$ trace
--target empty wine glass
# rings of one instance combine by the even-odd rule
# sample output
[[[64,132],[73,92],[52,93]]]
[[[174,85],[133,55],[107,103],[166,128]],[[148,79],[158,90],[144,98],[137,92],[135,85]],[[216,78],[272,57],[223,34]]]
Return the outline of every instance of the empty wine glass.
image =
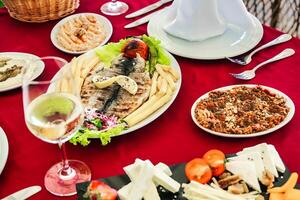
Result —
[[[120,15],[126,12],[128,9],[129,8],[127,4],[121,1],[115,0],[111,0],[111,1],[106,3],[102,5],[100,11],[101,9],[101,12],[107,15],[115,16],[116,15]]]
[[[57,144],[61,150],[62,157],[62,161],[52,166],[47,172],[44,179],[44,183],[47,190],[53,194],[59,196],[68,196],[76,194],[76,183],[91,180],[91,173],[89,167],[84,163],[80,161],[67,159],[64,143],[70,139],[78,130],[83,122],[83,107],[79,97],[74,94],[72,87],[74,79],[66,66],[67,62],[63,59],[56,57],[44,57],[39,60],[35,60],[27,61],[27,66],[23,72],[23,83],[22,88],[24,112],[26,125],[32,134],[38,138],[48,143]],[[44,71],[38,79],[32,80],[30,71],[40,65],[44,65]]]

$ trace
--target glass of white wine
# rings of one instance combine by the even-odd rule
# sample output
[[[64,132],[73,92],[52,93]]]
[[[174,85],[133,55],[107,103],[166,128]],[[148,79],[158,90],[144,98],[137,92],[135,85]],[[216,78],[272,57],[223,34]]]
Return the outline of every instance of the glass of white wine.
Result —
[[[59,196],[68,196],[76,194],[76,183],[91,180],[91,173],[89,167],[83,162],[75,160],[68,160],[66,156],[65,146],[65,142],[69,140],[79,129],[83,122],[83,108],[79,96],[75,94],[73,87],[75,84],[71,71],[66,65],[67,63],[64,59],[56,57],[44,57],[39,60],[35,60],[27,61],[27,69],[23,70],[23,83],[22,87],[25,121],[28,128],[33,135],[46,142],[58,145],[61,150],[62,157],[62,161],[52,166],[47,172],[44,179],[46,189],[53,194]],[[29,69],[41,64],[42,63],[45,65],[43,73],[35,80],[31,80]]]

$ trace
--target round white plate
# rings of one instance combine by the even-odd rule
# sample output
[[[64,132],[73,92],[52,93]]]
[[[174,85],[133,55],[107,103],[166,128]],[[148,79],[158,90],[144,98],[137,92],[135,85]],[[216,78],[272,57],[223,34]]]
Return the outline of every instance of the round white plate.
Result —
[[[176,88],[174,92],[173,93],[172,99],[155,112],[147,118],[132,127],[128,128],[128,129],[123,131],[121,134],[117,135],[118,136],[126,134],[132,132],[145,126],[150,123],[156,119],[161,115],[169,108],[176,98],[179,92],[181,86],[182,80],[182,76],[180,67],[177,61],[176,60],[169,52],[165,51],[170,58],[171,62],[171,66],[178,72],[179,76],[179,78],[177,82],[176,83]],[[98,48],[91,50],[84,54],[83,56],[90,57],[94,54],[96,50],[101,48],[103,47],[98,47]],[[48,91],[53,91],[55,87],[55,85],[53,84],[49,87]],[[56,75],[52,78],[54,79],[60,72],[59,70]]]
[[[4,53],[0,53],[0,57],[7,57],[16,59],[21,60],[38,60],[41,58],[37,56],[32,54],[16,52],[2,52]],[[1,83],[0,84],[0,92],[2,92],[14,89],[22,86],[22,79],[20,78],[21,79],[17,79],[14,81],[10,81],[6,83],[5,82]],[[41,75],[45,67],[43,62],[37,62],[37,65],[33,72],[31,80],[37,79],[36,78],[40,75]],[[3,84],[4,83],[6,84]]]
[[[149,35],[155,37],[161,41],[163,46],[170,52],[176,55],[189,58],[196,59],[210,60],[213,59],[222,59],[226,57],[233,57],[244,53],[252,49],[259,43],[262,38],[263,34],[263,28],[261,24],[257,18],[252,15],[251,16],[253,20],[253,25],[246,28],[241,28],[233,24],[229,24],[227,29],[223,35],[216,37],[211,38],[200,42],[192,42],[175,37],[165,32],[163,28],[167,23],[166,17],[166,13],[169,9],[163,9],[162,11],[153,16],[150,20],[148,24],[147,30]]]
[[[8,145],[8,141],[5,133],[1,127],[0,128],[0,174],[1,174],[5,166],[7,160],[9,149]]]
[[[259,86],[263,88],[264,89],[266,89],[272,93],[285,98],[286,104],[290,109],[289,113],[286,117],[281,123],[274,127],[263,131],[251,134],[235,135],[237,134],[229,134],[213,131],[202,126],[198,123],[194,115],[196,107],[201,100],[206,98],[208,97],[210,92],[208,92],[197,99],[193,105],[191,109],[191,115],[193,120],[196,125],[205,131],[211,134],[223,137],[236,138],[247,138],[260,136],[264,135],[269,134],[279,129],[284,126],[291,120],[294,115],[295,111],[295,106],[292,100],[285,94],[280,91],[270,87],[259,85],[246,84],[242,85],[233,85],[220,88],[213,90],[214,91],[223,91],[232,89],[233,87],[242,86],[251,87],[255,87]]]
[[[71,51],[66,49],[59,45],[59,44],[56,37],[57,33],[58,33],[59,27],[68,21],[72,19],[81,15],[92,15],[101,23],[102,23],[107,33],[107,36],[99,46],[103,46],[104,44],[108,42],[108,41],[112,35],[113,31],[113,28],[111,22],[105,17],[101,15],[93,13],[78,13],[80,14],[75,14],[67,17],[58,22],[52,29],[50,37],[52,42],[54,46],[65,53],[74,54],[79,55],[77,54],[82,54],[89,51],[90,50],[80,51]]]

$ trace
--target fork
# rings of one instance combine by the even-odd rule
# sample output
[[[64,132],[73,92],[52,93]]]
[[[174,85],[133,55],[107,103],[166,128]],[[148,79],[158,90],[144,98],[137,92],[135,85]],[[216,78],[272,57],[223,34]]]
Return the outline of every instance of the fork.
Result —
[[[232,62],[238,64],[242,65],[246,65],[250,63],[252,60],[252,56],[256,53],[262,50],[275,45],[289,41],[292,37],[292,36],[288,34],[284,34],[280,36],[266,44],[261,46],[255,50],[253,51],[248,55],[242,58],[233,58],[227,57],[225,58]]]
[[[284,50],[283,51],[272,58],[258,65],[251,70],[247,70],[243,72],[238,74],[231,73],[229,74],[238,79],[247,80],[253,79],[255,76],[255,71],[261,67],[267,64],[283,59],[293,55],[296,52],[292,49],[289,48]]]

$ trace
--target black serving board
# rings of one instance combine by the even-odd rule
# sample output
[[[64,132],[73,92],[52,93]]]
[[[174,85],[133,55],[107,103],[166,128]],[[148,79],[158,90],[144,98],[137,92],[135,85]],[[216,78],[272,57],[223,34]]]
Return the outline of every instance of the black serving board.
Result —
[[[121,175],[109,177],[108,178],[98,179],[106,183],[111,187],[117,190],[121,188],[130,182],[130,180],[126,174]],[[180,163],[182,164],[178,164],[170,166],[170,168],[173,173],[171,177],[180,183],[188,183],[188,181],[185,175],[185,163]],[[163,187],[159,186],[158,188],[158,192],[161,198],[161,200],[186,200],[186,198],[182,197],[182,194],[183,190],[181,187],[179,192],[175,194],[172,193],[165,190]],[[87,188],[90,183],[91,182],[83,182],[76,185],[77,190],[78,200],[87,200],[89,199],[83,197],[83,195],[87,190]],[[286,169],[285,173],[279,173],[279,178],[276,179],[274,184],[276,188],[276,186],[280,186],[284,184],[288,179],[290,177],[290,173],[288,169]],[[266,200],[268,200],[268,194],[266,194],[266,192],[267,188],[261,184],[261,188],[263,192],[262,195],[264,195]],[[296,188],[300,188],[298,184]],[[229,156],[231,155],[227,156],[227,157],[231,157],[233,155]]]

